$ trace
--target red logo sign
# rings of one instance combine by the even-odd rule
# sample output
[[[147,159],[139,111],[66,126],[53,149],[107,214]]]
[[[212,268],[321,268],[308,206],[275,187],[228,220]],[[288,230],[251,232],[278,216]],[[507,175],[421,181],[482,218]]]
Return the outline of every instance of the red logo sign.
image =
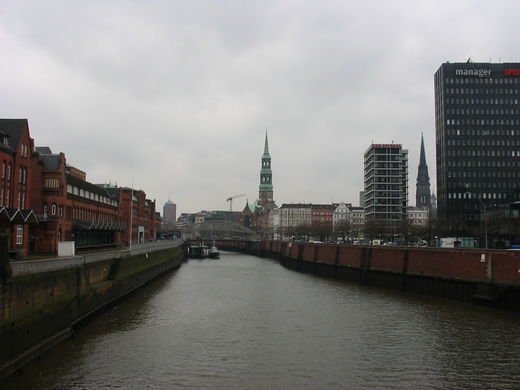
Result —
[[[520,69],[505,69],[504,71],[504,75],[507,76],[520,76]]]

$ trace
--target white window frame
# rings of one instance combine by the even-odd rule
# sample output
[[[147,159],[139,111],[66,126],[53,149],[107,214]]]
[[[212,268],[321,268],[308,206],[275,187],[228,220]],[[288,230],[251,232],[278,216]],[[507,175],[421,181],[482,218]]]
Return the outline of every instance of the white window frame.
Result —
[[[16,225],[16,245],[23,245],[23,225]]]

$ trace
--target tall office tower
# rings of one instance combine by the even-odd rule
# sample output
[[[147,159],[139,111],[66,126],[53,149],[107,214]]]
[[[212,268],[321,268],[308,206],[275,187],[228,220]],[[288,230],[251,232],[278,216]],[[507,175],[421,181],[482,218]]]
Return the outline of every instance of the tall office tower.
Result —
[[[428,171],[428,167],[426,163],[426,159],[425,152],[423,136],[421,134],[421,139],[420,162],[418,168],[418,172],[416,184],[416,207],[431,210],[430,180]]]
[[[511,202],[519,199],[520,157],[520,127],[519,112],[520,90],[520,63],[443,63],[434,76],[435,94],[436,149],[437,169],[437,213],[440,218],[473,221],[481,219],[486,207]]]
[[[381,224],[387,234],[395,234],[399,229],[399,225],[402,220],[406,218],[406,210],[408,203],[408,151],[399,144],[372,144],[364,154],[364,202],[365,222],[371,222]]]
[[[163,226],[168,227],[175,227],[176,223],[176,204],[175,204],[169,199],[165,204],[163,208]]]

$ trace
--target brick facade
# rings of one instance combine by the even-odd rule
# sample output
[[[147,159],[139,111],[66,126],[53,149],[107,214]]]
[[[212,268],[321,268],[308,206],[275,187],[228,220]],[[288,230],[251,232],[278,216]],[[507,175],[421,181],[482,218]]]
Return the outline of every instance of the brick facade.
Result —
[[[67,164],[64,153],[54,154],[49,147],[35,147],[34,142],[30,137],[27,119],[0,119],[0,162],[2,166],[2,180],[0,190],[0,230],[10,235],[9,250],[23,257],[32,254],[56,254],[59,241],[74,241],[77,249],[91,250],[129,245],[130,239],[130,226],[132,226],[132,243],[154,240],[160,225],[160,218],[155,211],[155,201],[150,201],[142,190],[93,184],[87,181],[86,173]],[[130,214],[130,204],[133,192],[133,215]]]

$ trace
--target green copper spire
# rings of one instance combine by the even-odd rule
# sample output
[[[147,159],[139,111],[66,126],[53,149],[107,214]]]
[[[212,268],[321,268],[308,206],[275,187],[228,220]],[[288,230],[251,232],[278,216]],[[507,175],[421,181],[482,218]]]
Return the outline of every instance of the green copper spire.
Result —
[[[266,129],[265,141],[264,152],[264,156],[269,156],[269,151],[268,140],[267,131]]]
[[[264,148],[264,152],[262,156],[262,165],[260,173],[260,184],[259,188],[260,194],[265,193],[269,193],[269,198],[272,198],[272,193],[273,189],[272,182],[271,159],[269,152],[267,131],[266,129],[265,143]],[[262,198],[262,195],[259,196]]]

